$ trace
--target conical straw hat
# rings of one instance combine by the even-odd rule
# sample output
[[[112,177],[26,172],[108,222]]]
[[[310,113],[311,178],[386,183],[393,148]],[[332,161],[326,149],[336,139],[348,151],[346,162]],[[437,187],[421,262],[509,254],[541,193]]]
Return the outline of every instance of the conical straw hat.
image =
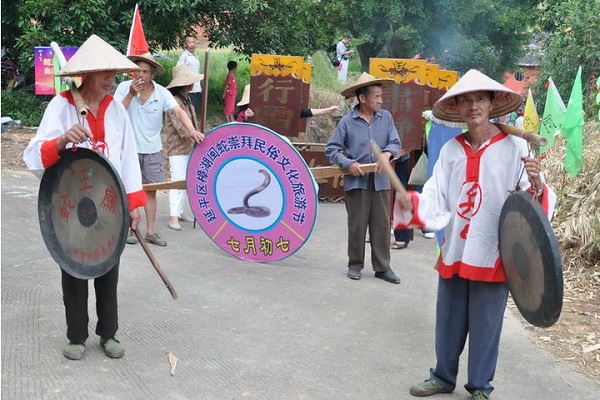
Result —
[[[352,85],[342,91],[341,94],[343,97],[355,95],[356,90],[363,87],[374,85],[380,85],[383,87],[391,85],[395,83],[394,79],[380,78],[376,78],[369,74],[364,71],[357,81]]]
[[[246,84],[244,88],[243,93],[241,100],[237,103],[237,106],[243,106],[249,104],[250,96],[250,84]]]
[[[105,41],[96,35],[91,35],[79,48],[71,58],[61,69],[56,75],[59,76],[79,76],[86,73],[104,71],[114,71],[117,73],[123,73],[141,69]]]
[[[135,63],[135,62],[139,61],[143,61],[148,63],[155,67],[157,69],[156,74],[156,75],[160,75],[164,74],[165,70],[163,66],[155,60],[151,53],[148,52],[141,55],[131,55],[127,56],[127,58]]]
[[[197,74],[192,72],[186,64],[182,64],[173,68],[173,78],[171,82],[166,87],[167,89],[175,87],[187,86],[203,79],[205,75],[201,74]]]
[[[456,122],[463,122],[459,114],[454,98],[461,94],[482,91],[490,91],[494,92],[493,107],[488,118],[494,118],[508,114],[518,108],[522,103],[522,97],[517,93],[511,90],[477,70],[471,69],[434,104],[432,111],[434,116],[441,120]]]

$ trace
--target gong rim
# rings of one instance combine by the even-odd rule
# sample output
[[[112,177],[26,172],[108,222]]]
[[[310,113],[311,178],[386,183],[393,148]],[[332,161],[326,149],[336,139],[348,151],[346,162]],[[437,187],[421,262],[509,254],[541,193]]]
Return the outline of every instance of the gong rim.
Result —
[[[92,279],[103,275],[117,264],[125,246],[125,239],[128,232],[129,222],[128,205],[123,185],[117,172],[108,160],[96,152],[85,148],[61,150],[59,161],[45,170],[40,185],[38,196],[38,215],[42,237],[52,257],[64,271],[79,279]],[[74,181],[83,176],[82,182],[77,190],[73,190]]]
[[[501,213],[499,223],[499,242],[500,254],[508,285],[511,295],[521,315],[532,325],[540,327],[548,327],[554,324],[558,319],[562,310],[563,294],[563,270],[561,258],[554,232],[547,217],[538,201],[532,200],[532,195],[526,192],[520,191],[510,195],[504,204]]]

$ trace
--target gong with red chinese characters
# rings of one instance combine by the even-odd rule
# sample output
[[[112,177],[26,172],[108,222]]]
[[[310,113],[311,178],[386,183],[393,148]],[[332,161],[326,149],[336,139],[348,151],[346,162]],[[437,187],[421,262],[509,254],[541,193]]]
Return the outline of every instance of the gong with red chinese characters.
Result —
[[[41,181],[38,197],[38,214],[42,236],[51,255],[63,270],[75,277],[82,279],[91,279],[103,275],[116,265],[124,248],[129,225],[129,213],[124,187],[112,164],[104,157],[94,151],[83,148],[64,149],[60,154],[60,160],[45,171]]]

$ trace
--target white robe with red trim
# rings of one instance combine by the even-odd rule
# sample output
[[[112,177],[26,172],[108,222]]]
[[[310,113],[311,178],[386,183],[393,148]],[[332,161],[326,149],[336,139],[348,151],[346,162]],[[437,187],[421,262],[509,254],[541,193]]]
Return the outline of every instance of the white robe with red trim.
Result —
[[[102,130],[103,140],[108,148],[108,158],[120,177],[128,198],[130,209],[145,205],[146,196],[142,186],[142,181],[134,134],[127,112],[121,103],[113,100],[111,96],[107,96],[100,106],[98,117],[104,112],[104,118],[95,119],[88,111],[88,119],[79,117],[76,109],[69,101],[71,95],[67,92],[63,92],[52,99],[47,107],[35,137],[29,143],[24,153],[24,160],[28,168],[41,178],[46,166],[44,160],[55,158],[54,162],[58,161],[57,155],[52,155],[52,146],[43,146],[50,141],[54,141],[77,123],[81,123],[91,131],[96,141]],[[78,145],[78,147],[91,148],[88,142]]]
[[[441,253],[436,267],[442,278],[449,278],[457,274],[463,278],[480,281],[501,282],[506,280],[501,263],[498,245],[498,231],[500,214],[505,201],[514,189],[518,181],[522,191],[528,189],[530,185],[521,157],[529,154],[526,141],[517,137],[499,132],[482,146],[475,155],[462,134],[445,144],[435,165],[432,176],[424,185],[422,193],[410,192],[413,199],[414,213],[402,211],[397,202],[394,207],[394,226],[398,229],[410,227],[438,230],[444,229],[444,239],[441,246]],[[553,214],[557,195],[544,183],[544,191],[540,199],[542,207],[549,217]]]

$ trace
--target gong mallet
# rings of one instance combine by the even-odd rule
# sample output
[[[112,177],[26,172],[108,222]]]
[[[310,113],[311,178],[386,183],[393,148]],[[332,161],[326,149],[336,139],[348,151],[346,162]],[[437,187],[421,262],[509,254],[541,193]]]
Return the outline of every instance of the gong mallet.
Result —
[[[377,158],[382,166],[384,172],[387,176],[395,190],[402,195],[406,194],[406,190],[403,186],[394,170],[390,164],[388,159],[383,154],[379,146],[372,140],[370,143],[370,148]]]
[[[137,229],[132,229],[136,236],[144,251],[148,257],[156,271],[159,275],[172,296],[174,300],[178,299],[178,296],[166,275],[160,266],[158,262],[150,250],[144,239],[140,233]]]

